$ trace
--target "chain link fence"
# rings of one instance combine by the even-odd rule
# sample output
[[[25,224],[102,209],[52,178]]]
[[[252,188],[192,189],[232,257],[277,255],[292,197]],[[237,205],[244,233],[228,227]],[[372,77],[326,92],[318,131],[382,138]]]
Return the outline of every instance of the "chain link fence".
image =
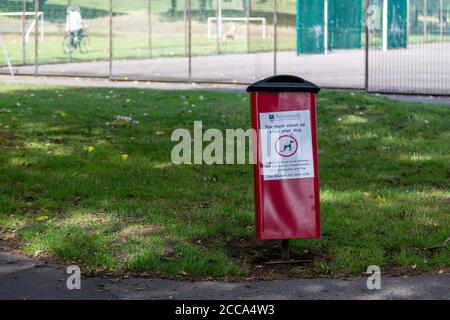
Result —
[[[362,89],[379,92],[433,94],[450,94],[450,0],[33,0],[0,0],[0,72],[6,74],[29,75],[101,77],[114,79],[150,81],[156,80],[237,83],[249,83],[274,74],[297,74],[324,87]]]

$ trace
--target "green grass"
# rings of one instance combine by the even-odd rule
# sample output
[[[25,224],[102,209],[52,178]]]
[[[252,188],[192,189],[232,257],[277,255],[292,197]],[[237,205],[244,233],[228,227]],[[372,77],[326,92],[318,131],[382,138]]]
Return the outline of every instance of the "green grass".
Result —
[[[182,29],[177,32],[170,31],[166,32],[156,31],[152,33],[152,42],[151,53],[149,47],[149,38],[145,28],[141,27],[139,31],[129,32],[119,27],[115,28],[113,39],[113,56],[115,60],[126,59],[138,59],[154,57],[182,57],[187,56],[184,33]],[[206,23],[203,23],[204,33],[199,31],[192,36],[192,56],[256,52],[269,52],[273,50],[273,38],[269,36],[262,38],[260,34],[260,26],[251,27],[253,33],[249,42],[247,43],[246,36],[242,34],[245,25],[240,24],[240,34],[233,39],[220,44],[220,51],[218,51],[216,37],[208,39],[206,35]],[[73,51],[71,58],[73,62],[109,60],[109,38],[106,28],[91,27],[88,32],[90,40],[90,52],[82,53],[78,50]],[[43,64],[69,62],[70,58],[69,54],[64,52],[63,47],[64,32],[54,30],[46,32],[45,40],[39,44],[39,62]],[[21,35],[17,32],[5,36],[4,41],[12,65],[34,64],[34,40],[26,45],[26,58],[24,62],[23,57]],[[295,36],[281,33],[278,37],[277,46],[279,51],[295,50]],[[0,65],[6,65],[5,57],[0,54]],[[46,27],[51,30],[51,26]]]
[[[117,35],[114,40],[116,43],[113,48],[113,56],[115,60],[126,59],[140,59],[152,57],[180,57],[187,56],[184,46],[184,38],[182,34],[177,35],[173,34],[165,35],[153,35],[152,40],[152,49],[150,54],[147,35],[142,33],[131,36],[124,34]],[[245,38],[241,37],[220,45],[220,54],[246,53],[249,52],[268,52],[273,50],[273,39],[267,38],[252,39],[248,47]],[[72,62],[109,60],[109,41],[107,35],[95,34],[90,34],[91,51],[82,54],[79,50],[75,50],[72,55]],[[47,35],[45,42],[40,46],[39,57],[40,63],[60,63],[69,62],[70,56],[64,52],[62,42],[63,37],[58,35]],[[216,39],[209,39],[205,36],[195,35],[193,38],[192,56],[218,55]],[[16,37],[14,40],[7,43],[10,54],[11,64],[16,65],[23,64],[23,59],[20,39]],[[295,47],[295,39],[289,39],[289,37],[281,37],[279,44],[279,50],[293,50]],[[32,47],[28,47],[25,64],[34,64],[34,52]],[[0,56],[0,65],[4,65],[6,61],[3,56]]]
[[[202,120],[205,128],[249,128],[249,101],[246,94],[202,92],[170,92],[127,89],[94,89],[2,84],[0,91],[0,238],[20,240],[21,250],[30,254],[50,255],[71,263],[81,264],[86,271],[142,272],[157,275],[194,277],[245,277],[253,272],[251,261],[229,256],[230,242],[237,239],[252,240],[254,233],[252,166],[248,165],[190,165],[173,166],[170,161],[170,153],[174,143],[169,140],[172,130],[182,127],[192,129],[194,120]],[[448,126],[450,110],[447,106],[396,102],[370,95],[346,92],[324,91],[319,94],[318,107],[322,224],[323,238],[293,241],[293,252],[307,251],[314,253],[314,262],[308,267],[311,274],[361,273],[368,265],[377,264],[384,270],[397,267],[406,272],[411,270],[432,271],[450,267],[450,252],[449,248],[425,249],[442,244],[450,235],[449,194],[450,160],[450,132]],[[114,120],[116,115],[131,115],[140,123],[123,123]]]

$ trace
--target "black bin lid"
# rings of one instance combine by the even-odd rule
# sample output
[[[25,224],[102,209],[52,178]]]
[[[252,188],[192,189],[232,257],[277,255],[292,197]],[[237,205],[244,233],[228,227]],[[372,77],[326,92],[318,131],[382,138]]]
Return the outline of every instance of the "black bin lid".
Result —
[[[321,88],[314,84],[299,77],[291,75],[275,75],[277,76],[272,76],[254,83],[247,88],[247,92],[307,92],[318,93]]]

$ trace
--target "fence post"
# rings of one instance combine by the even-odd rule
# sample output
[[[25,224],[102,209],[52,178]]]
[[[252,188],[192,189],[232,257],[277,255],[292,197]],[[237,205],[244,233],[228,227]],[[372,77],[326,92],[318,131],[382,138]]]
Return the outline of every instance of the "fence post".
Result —
[[[113,0],[109,0],[109,79],[112,79],[112,67],[113,55]]]
[[[329,8],[328,4],[328,0],[324,0],[324,39],[324,54],[327,54],[328,52],[328,8]]]
[[[217,49],[217,53],[220,54],[220,47],[222,35],[222,0],[217,0],[216,5],[216,35]]]
[[[27,64],[26,63],[26,43],[25,39],[26,29],[26,14],[25,16],[27,4],[26,1],[28,0],[23,0],[22,7],[22,55],[23,65]]]
[[[247,49],[247,53],[251,52],[250,51],[250,20],[249,22],[250,14],[250,10],[251,0],[246,0],[246,6],[245,10],[246,18],[246,31]]]
[[[365,91],[369,91],[369,31],[370,33],[369,26],[369,18],[368,14],[369,6],[369,0],[365,0],[365,15],[364,13],[365,21],[365,80],[364,85]]]
[[[424,24],[423,27],[424,37],[428,36],[427,35],[427,24],[428,14],[427,9],[428,5],[427,4],[427,0],[424,0],[424,4],[423,2],[424,7],[423,10],[424,10],[423,17]]]
[[[68,25],[68,37],[70,45],[69,46],[69,62],[72,62],[73,58],[73,54],[71,49],[73,49],[71,43],[72,34],[71,33],[71,20],[66,10],[66,17]],[[70,0],[68,0],[68,5],[69,7],[72,5],[72,1]]]
[[[407,21],[407,45],[408,45],[410,37],[410,0],[407,0],[406,3],[407,7],[406,11],[407,9],[407,19],[406,17]]]
[[[34,3],[34,9],[35,29],[35,63],[34,61],[35,66],[34,75],[38,77],[39,69],[39,25],[38,21],[39,5],[39,0],[35,0]]]
[[[443,0],[440,0],[440,33],[441,41],[443,41],[444,29],[444,5]]]
[[[382,19],[382,43],[383,51],[387,51],[388,49],[388,40],[389,42],[388,33],[388,0],[383,0]]]
[[[187,31],[188,27],[187,18],[187,0],[184,0],[183,3],[184,3],[183,8],[183,15],[184,33],[184,56],[187,57],[188,55],[188,39]]]
[[[187,0],[188,2],[188,81],[191,82],[192,80],[192,0]]]
[[[278,25],[277,18],[277,0],[273,0],[273,19],[274,39],[274,49],[273,53],[274,53],[273,57],[274,61],[273,62],[274,72],[273,72],[275,76],[277,73],[277,23]]]
[[[151,0],[148,0],[148,30],[149,52],[149,56],[151,59],[152,55],[152,13],[151,4]]]

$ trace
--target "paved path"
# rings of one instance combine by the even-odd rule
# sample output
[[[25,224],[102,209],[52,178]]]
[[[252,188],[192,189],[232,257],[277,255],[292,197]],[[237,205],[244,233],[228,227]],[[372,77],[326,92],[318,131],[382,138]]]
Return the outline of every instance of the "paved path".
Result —
[[[371,48],[369,55],[369,87],[370,91],[446,94],[450,94],[450,42],[411,45],[406,49],[389,50],[385,52]],[[365,50],[338,50],[325,54],[297,55],[293,52],[277,52],[277,73],[297,74],[323,87],[346,88],[363,88],[365,81]],[[274,71],[272,52],[199,56],[192,57],[192,79],[199,81],[221,81],[247,83],[272,75]],[[114,60],[112,67],[112,76],[119,78],[187,81],[188,77],[188,59],[184,57],[164,57],[160,58],[135,60]],[[44,64],[39,67],[40,75],[109,76],[109,61],[93,61],[87,62]],[[35,74],[34,66],[19,66],[14,69],[19,74]],[[6,67],[0,67],[0,73],[8,73]]]
[[[40,84],[55,85],[98,88],[132,88],[147,89],[170,90],[209,90],[227,92],[231,92],[244,93],[248,85],[230,84],[187,83],[169,82],[162,82],[112,81],[105,79],[66,77],[43,77],[21,76],[13,77],[0,75],[0,83]],[[388,98],[396,100],[429,103],[435,103],[439,104],[450,105],[450,97],[428,96],[400,95],[382,95]]]
[[[366,288],[366,278],[354,278],[350,280],[330,279],[306,279],[284,280],[253,282],[224,282],[214,281],[198,282],[135,278],[122,280],[102,278],[81,279],[81,290],[75,290],[71,291],[66,288],[66,280],[68,276],[65,272],[65,267],[48,265],[41,261],[24,257],[14,256],[10,254],[0,253],[0,300],[7,299],[190,299],[218,300],[223,299],[441,299],[450,300],[450,274],[426,275],[403,277],[382,277],[382,289],[371,291]]]

